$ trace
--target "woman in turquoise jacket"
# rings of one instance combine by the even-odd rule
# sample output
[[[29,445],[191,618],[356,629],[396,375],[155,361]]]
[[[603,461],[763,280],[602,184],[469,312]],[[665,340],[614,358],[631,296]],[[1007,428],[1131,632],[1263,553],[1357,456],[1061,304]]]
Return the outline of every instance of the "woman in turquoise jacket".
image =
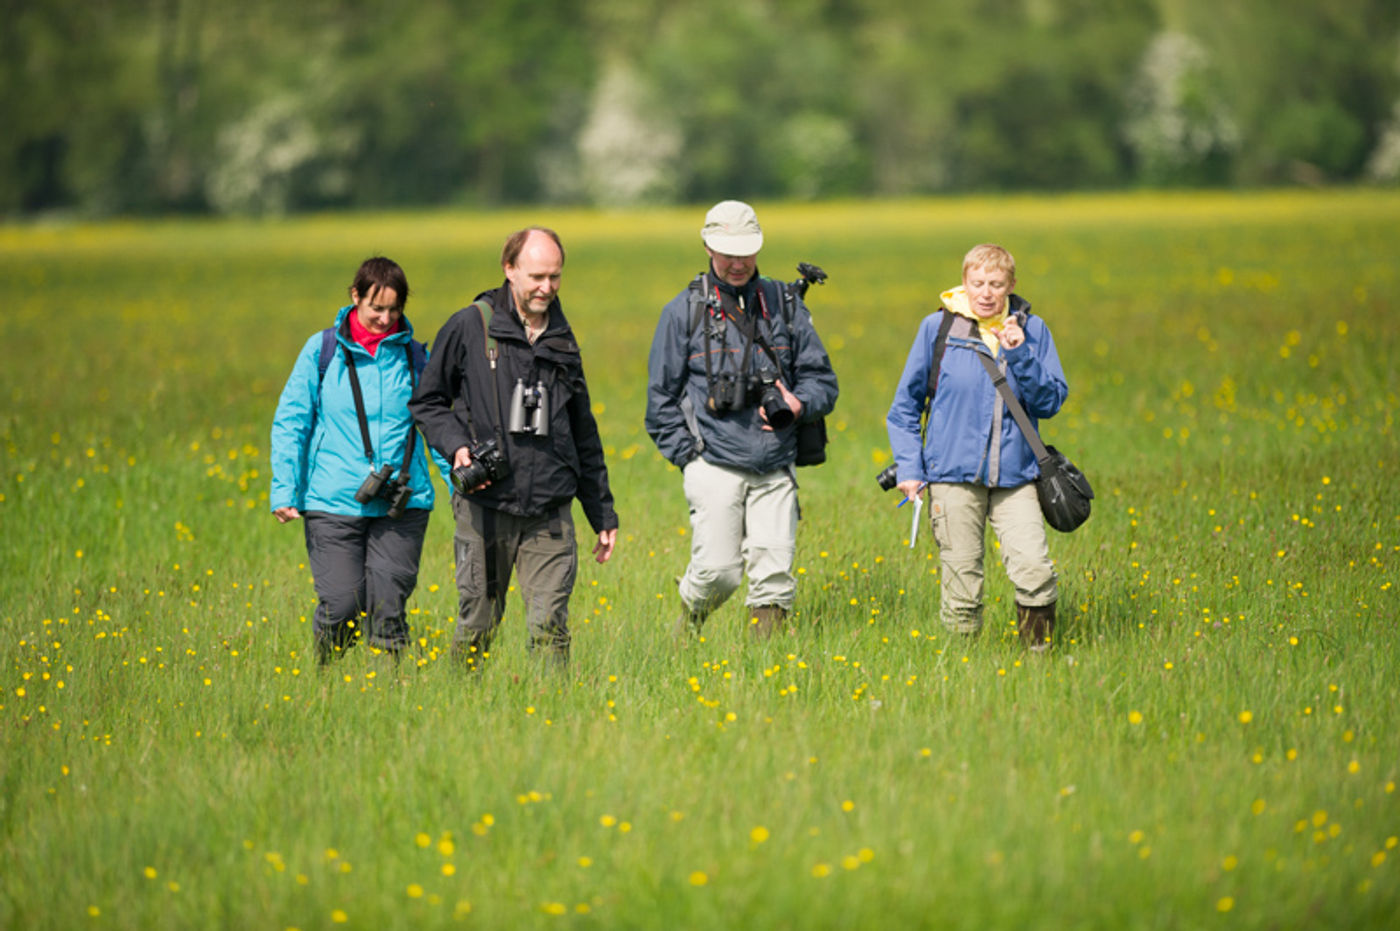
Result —
[[[941,622],[952,631],[972,635],[981,630],[986,524],[991,523],[999,538],[1003,563],[1016,592],[1017,618],[1021,639],[1034,651],[1048,650],[1055,619],[1057,576],[1048,552],[1044,521],[1033,481],[1040,475],[1037,460],[978,356],[991,356],[1033,422],[1056,414],[1069,390],[1050,331],[1042,319],[1030,313],[1030,303],[1010,291],[1015,283],[1015,259],[1001,246],[986,244],[972,248],[963,261],[963,284],[942,293],[943,309],[925,318],[909,354],[886,421],[897,470],[897,487],[911,500],[928,487],[930,523],[941,559]],[[921,436],[921,413],[928,404],[927,431]],[[946,340],[940,359],[937,350],[940,331]]]
[[[410,640],[404,604],[416,585],[420,555],[434,497],[426,445],[417,435],[407,404],[427,355],[403,313],[409,290],[403,269],[390,259],[377,257],[363,262],[350,288],[351,305],[341,308],[331,329],[308,338],[283,389],[271,429],[271,510],[281,524],[304,518],[306,546],[318,599],[312,629],[318,662],[324,664],[360,639],[396,658]]]

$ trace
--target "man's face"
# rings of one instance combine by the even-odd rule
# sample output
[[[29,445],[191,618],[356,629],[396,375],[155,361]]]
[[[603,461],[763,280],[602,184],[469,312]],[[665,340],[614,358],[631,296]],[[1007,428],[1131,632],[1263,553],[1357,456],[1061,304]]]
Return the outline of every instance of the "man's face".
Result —
[[[369,294],[361,296],[356,292],[352,292],[352,298],[359,323],[368,331],[375,334],[386,334],[391,330],[402,316],[402,309],[398,305],[397,289],[385,286],[374,286]]]
[[[717,252],[707,246],[706,250],[710,257],[713,269],[717,277],[732,286],[741,287],[754,277],[756,270],[756,255],[742,256],[732,256]]]
[[[995,317],[1003,310],[1014,283],[1014,278],[1008,271],[981,266],[974,266],[964,271],[963,282],[970,307],[977,316],[985,319]]]
[[[562,274],[563,256],[551,237],[538,231],[531,231],[515,263],[506,265],[505,272],[518,311],[534,314],[544,313],[559,291]]]

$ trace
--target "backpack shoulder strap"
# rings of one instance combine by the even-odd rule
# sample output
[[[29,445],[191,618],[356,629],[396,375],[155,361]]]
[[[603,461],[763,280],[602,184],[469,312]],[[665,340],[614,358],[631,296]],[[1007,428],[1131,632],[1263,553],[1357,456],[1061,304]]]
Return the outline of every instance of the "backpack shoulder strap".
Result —
[[[322,340],[318,358],[318,385],[323,381],[334,353],[336,342],[336,333],[334,327],[328,327],[322,331]]]
[[[412,366],[415,376],[420,376],[426,365],[427,357],[427,344],[414,340],[409,340],[409,352]]]
[[[477,308],[482,320],[484,340],[484,352],[493,370],[499,354],[497,340],[489,335],[489,330],[494,311],[490,301],[485,298],[481,298],[474,302],[473,306]]]
[[[689,332],[693,333],[698,329],[706,311],[706,298],[704,282],[705,275],[699,274],[688,284],[688,294],[691,311],[691,323]]]
[[[932,359],[930,364],[925,403],[930,407],[936,391],[941,367],[941,362],[945,353],[949,334],[957,315],[945,308],[934,343]]]

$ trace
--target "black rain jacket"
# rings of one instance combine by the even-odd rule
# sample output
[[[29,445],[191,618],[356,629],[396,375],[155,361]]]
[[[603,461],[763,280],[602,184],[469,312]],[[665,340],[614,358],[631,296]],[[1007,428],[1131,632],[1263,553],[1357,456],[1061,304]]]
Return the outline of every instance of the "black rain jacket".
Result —
[[[578,498],[594,533],[618,527],[600,436],[592,411],[578,344],[557,298],[550,306],[546,329],[532,346],[516,310],[507,284],[477,296],[493,307],[488,335],[496,341],[497,357],[493,366],[488,357],[482,312],[475,304],[459,310],[441,327],[409,407],[427,442],[451,462],[456,450],[495,437],[510,465],[510,475],[467,496],[481,505],[520,516],[541,516]],[[510,402],[518,379],[530,387],[542,381],[548,396],[548,436],[507,433]]]

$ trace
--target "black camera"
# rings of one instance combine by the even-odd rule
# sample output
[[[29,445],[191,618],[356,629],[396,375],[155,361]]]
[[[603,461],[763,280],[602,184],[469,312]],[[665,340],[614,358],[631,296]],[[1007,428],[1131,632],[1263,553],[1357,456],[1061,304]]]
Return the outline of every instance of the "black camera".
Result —
[[[800,262],[797,266],[800,277],[789,285],[796,292],[799,297],[805,297],[807,290],[812,283],[821,284],[825,282],[828,276],[826,272],[818,266],[805,262]]]
[[[508,430],[511,434],[531,434],[542,437],[548,436],[548,395],[545,387],[540,380],[533,386],[528,386],[519,377],[513,391],[509,415]]]
[[[764,413],[768,424],[775,430],[784,429],[791,426],[795,419],[795,414],[786,401],[776,383],[778,374],[772,364],[764,358],[759,365],[753,380],[758,405]]]
[[[454,490],[458,493],[464,495],[489,481],[499,481],[510,474],[509,464],[493,438],[469,449],[471,460],[470,464],[452,469],[450,477]]]
[[[897,468],[897,464],[891,464],[883,470],[876,476],[876,480],[881,490],[888,491],[893,489],[898,485]]]
[[[401,517],[412,495],[412,489],[402,477],[391,481],[390,477],[393,471],[393,465],[386,464],[376,472],[370,473],[355,494],[355,500],[363,505],[377,498],[383,498],[389,502],[388,517],[395,519]]]

